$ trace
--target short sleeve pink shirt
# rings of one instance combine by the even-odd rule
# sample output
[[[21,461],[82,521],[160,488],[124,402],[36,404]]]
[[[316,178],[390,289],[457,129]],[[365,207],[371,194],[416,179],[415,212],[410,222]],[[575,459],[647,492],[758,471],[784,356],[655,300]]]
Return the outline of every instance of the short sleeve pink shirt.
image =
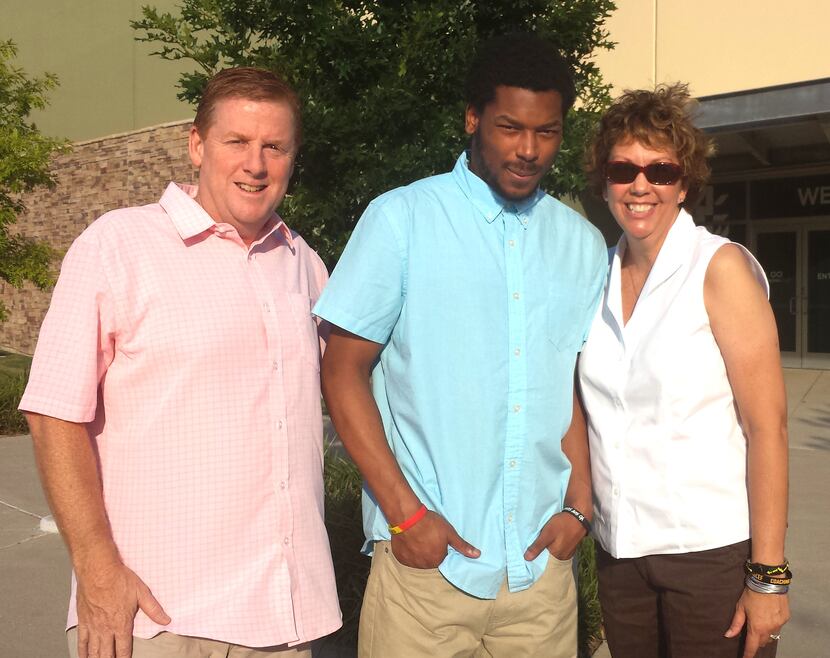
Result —
[[[164,630],[254,647],[302,643],[335,631],[341,622],[323,510],[322,476],[323,456],[319,377],[320,346],[317,327],[310,311],[327,279],[326,269],[314,251],[275,214],[271,232],[247,247],[232,226],[214,222],[194,199],[196,188],[170,184],[158,204],[113,211],[96,220],[74,243],[67,254],[37,346],[29,383],[19,408],[88,425],[100,459],[105,504],[116,543],[126,564],[145,581],[173,621],[163,628],[138,612],[133,634],[147,639]],[[68,625],[76,625],[74,578]]]

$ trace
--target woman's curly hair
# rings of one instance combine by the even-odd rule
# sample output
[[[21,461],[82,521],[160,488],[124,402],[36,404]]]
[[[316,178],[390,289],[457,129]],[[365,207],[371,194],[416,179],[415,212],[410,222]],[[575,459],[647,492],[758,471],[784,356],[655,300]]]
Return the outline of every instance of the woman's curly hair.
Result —
[[[684,205],[692,209],[697,202],[701,191],[708,181],[710,173],[707,158],[715,152],[713,142],[705,133],[693,124],[692,117],[698,103],[690,96],[688,85],[680,82],[669,85],[659,85],[654,91],[644,90],[627,90],[615,100],[602,117],[595,135],[586,153],[585,169],[590,189],[601,197],[606,184],[605,167],[614,146],[632,139],[650,148],[659,149],[669,148],[675,151],[683,171],[683,182],[688,187]]]

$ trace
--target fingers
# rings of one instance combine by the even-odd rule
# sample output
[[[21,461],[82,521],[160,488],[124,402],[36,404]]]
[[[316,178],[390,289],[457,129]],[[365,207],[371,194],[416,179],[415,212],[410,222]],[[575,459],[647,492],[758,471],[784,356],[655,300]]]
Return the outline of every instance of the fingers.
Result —
[[[132,658],[132,648],[133,638],[131,633],[125,634],[117,635],[115,639],[115,658]]]
[[[524,557],[525,561],[530,561],[535,560],[542,551],[548,546],[548,542],[543,531],[525,552]]]
[[[448,523],[448,545],[467,557],[472,558],[477,558],[481,555],[480,550],[475,547],[461,538],[455,530]]]
[[[166,625],[170,623],[171,619],[163,609],[161,605],[151,592],[147,586],[142,582],[138,588],[137,601],[138,606],[151,620],[160,625]]]
[[[88,652],[89,644],[89,632],[86,626],[79,624],[77,628],[77,640],[78,658],[88,658],[89,654]]]
[[[743,658],[754,658],[755,655],[760,646],[759,636],[755,633],[750,633],[748,632],[746,636]]]
[[[728,638],[736,637],[741,631],[746,621],[746,614],[744,609],[741,605],[737,607],[730,626],[725,633],[724,636]]]

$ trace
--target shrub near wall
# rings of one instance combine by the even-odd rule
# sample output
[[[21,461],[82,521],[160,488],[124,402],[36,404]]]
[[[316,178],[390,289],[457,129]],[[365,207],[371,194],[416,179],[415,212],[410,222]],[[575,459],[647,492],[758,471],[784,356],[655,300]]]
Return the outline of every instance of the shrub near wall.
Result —
[[[16,232],[45,241],[62,255],[78,235],[95,219],[109,210],[157,202],[170,179],[185,183],[196,182],[196,176],[187,154],[187,137],[191,121],[184,121],[74,144],[72,153],[56,157],[51,165],[57,184],[54,189],[23,195],[27,210],[14,227]],[[29,354],[33,353],[39,328],[49,304],[52,291],[39,291],[30,283],[17,290],[0,281],[0,297],[8,309],[8,320],[0,325],[0,346],[7,347]]]

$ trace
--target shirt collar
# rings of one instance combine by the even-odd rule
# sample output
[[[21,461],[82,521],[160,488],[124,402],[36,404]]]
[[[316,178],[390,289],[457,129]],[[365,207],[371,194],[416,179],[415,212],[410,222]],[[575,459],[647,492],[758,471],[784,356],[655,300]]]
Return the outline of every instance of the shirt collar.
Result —
[[[486,182],[470,170],[468,164],[468,152],[466,151],[460,155],[452,172],[452,176],[472,205],[482,214],[486,222],[491,223],[503,212],[508,212],[518,215],[529,214],[532,209],[546,194],[539,188],[529,197],[518,202],[507,200],[498,195]]]
[[[195,199],[199,186],[170,182],[164,192],[159,202],[173,223],[182,240],[187,240],[208,230],[216,230],[217,224]],[[294,246],[292,233],[279,215],[275,211],[269,219],[269,227],[266,234],[255,241],[252,245],[263,242],[268,236],[277,233],[293,251]]]
[[[681,208],[663,243],[641,291],[640,298],[644,299],[673,275],[689,258],[691,241],[696,227],[690,214]],[[621,264],[627,245],[625,233],[619,239],[612,264],[609,288],[619,296]]]

